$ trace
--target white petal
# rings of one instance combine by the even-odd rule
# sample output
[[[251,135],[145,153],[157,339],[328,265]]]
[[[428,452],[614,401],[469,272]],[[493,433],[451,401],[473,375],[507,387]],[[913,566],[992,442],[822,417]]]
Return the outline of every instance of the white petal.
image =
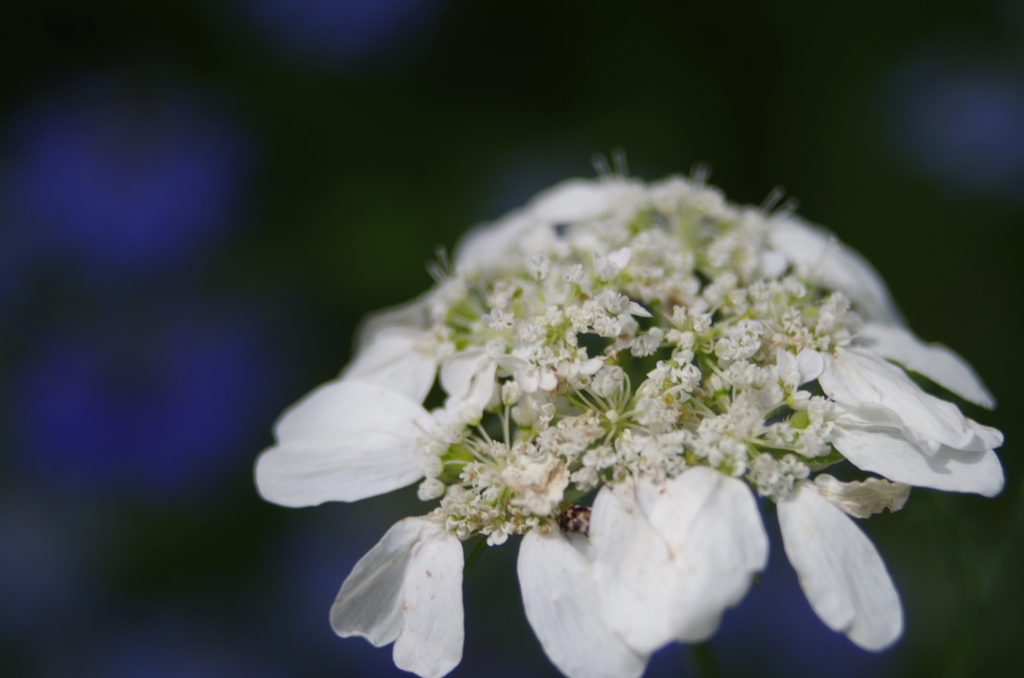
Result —
[[[950,491],[978,493],[988,497],[1000,493],[1004,483],[1003,471],[998,458],[991,449],[973,452],[968,452],[941,445],[937,452],[925,452],[899,429],[891,426],[875,408],[858,408],[842,415],[837,421],[832,437],[833,444],[849,461],[861,469],[879,474],[891,480],[911,485]]]
[[[424,678],[439,678],[452,670],[461,661],[464,633],[462,595],[463,550],[458,539],[430,521],[414,517],[397,522],[372,549],[358,562],[343,584],[331,611],[332,627],[340,637],[359,635],[379,647],[395,640],[394,661],[399,668],[416,673]]]
[[[994,449],[1002,446],[1004,439],[1002,432],[995,428],[982,425],[968,418],[968,423],[978,439],[982,441],[983,447],[987,449]]]
[[[473,380],[479,371],[485,368],[490,362],[494,362],[493,358],[483,349],[470,349],[453,354],[445,361],[440,370],[440,378],[442,386],[449,395],[456,398],[466,398],[472,388]]]
[[[837,349],[835,356],[826,357],[826,366],[818,380],[825,393],[838,402],[847,405],[880,405],[894,412],[907,428],[928,439],[956,449],[982,451],[987,446],[971,422],[964,417],[955,405],[925,393],[899,367],[887,362],[867,349]]]
[[[902,609],[898,594],[879,554],[869,539],[847,515],[820,495],[813,484],[803,480],[795,489],[791,497],[777,503],[779,521],[787,555],[799,577],[800,583],[813,609],[831,629],[845,633],[854,643],[868,650],[881,650],[893,643],[901,635],[903,626]]]
[[[631,315],[639,317],[650,318],[654,316],[645,308],[636,302],[630,301],[627,307],[626,312]]]
[[[602,369],[605,365],[605,358],[597,357],[582,362],[580,365],[580,374],[588,376],[592,376]]]
[[[764,250],[760,256],[760,267],[762,276],[766,278],[774,278],[781,277],[785,272],[789,265],[789,263],[784,256],[776,252],[769,250]]]
[[[440,678],[456,667],[461,660],[464,640],[464,620],[462,599],[463,549],[458,539],[436,524],[424,521],[420,542],[414,547],[405,575],[402,589],[403,615],[401,631],[395,643],[393,654],[396,667],[426,678]]]
[[[353,350],[357,352],[367,345],[371,339],[383,330],[389,328],[400,328],[424,330],[429,327],[429,311],[434,292],[427,292],[408,302],[371,313],[364,317],[360,322],[356,332]]]
[[[679,574],[672,562],[667,544],[651,527],[637,503],[633,489],[625,484],[612,489],[606,486],[599,491],[593,506],[590,529],[594,578],[601,593],[601,610],[604,622],[640,654],[648,654],[674,639],[672,627],[673,601],[669,593],[675,586]]]
[[[797,274],[825,287],[841,291],[864,311],[868,318],[891,323],[902,323],[902,318],[883,280],[870,264],[857,252],[836,240],[833,235],[791,216],[784,220],[773,220],[768,233],[768,240],[773,249],[787,258],[793,265]]]
[[[599,280],[609,281],[613,280],[628,265],[631,255],[631,251],[629,247],[624,247],[610,253],[607,257],[595,257],[595,272]]]
[[[422,427],[430,428],[432,420],[421,405],[396,392],[356,380],[328,382],[312,392],[283,414],[276,426],[277,445],[265,451],[256,462],[256,482],[261,495],[269,501],[288,506],[309,506],[328,501],[352,501],[388,492],[409,484],[422,477],[421,455],[415,452],[417,438],[422,435]]]
[[[440,380],[443,388],[449,395],[445,405],[448,410],[454,412],[466,407],[483,412],[494,395],[497,366],[496,359],[483,349],[470,349],[455,354],[448,358],[442,366],[440,372]]]
[[[518,253],[520,243],[526,230],[536,227],[536,220],[524,211],[520,210],[511,213],[496,223],[488,223],[477,226],[461,238],[455,249],[454,266],[458,272],[469,275],[476,275],[483,271],[502,270],[508,268],[507,260],[510,253]]]
[[[356,379],[376,384],[400,393],[418,402],[422,402],[432,387],[437,373],[437,360],[433,348],[425,341],[429,335],[419,330],[400,327],[389,327],[381,330],[368,341],[341,374],[341,379]]]
[[[800,385],[817,379],[824,369],[824,359],[820,353],[811,349],[803,349],[797,356],[797,360]]]
[[[821,354],[811,349],[805,349],[795,356],[784,348],[778,347],[776,351],[776,365],[780,378],[790,388],[796,388],[803,384],[816,379],[824,369],[824,360]]]
[[[859,336],[873,352],[885,358],[899,363],[905,368],[919,373],[939,385],[971,402],[990,409],[996,406],[994,398],[970,365],[954,351],[940,344],[927,344],[906,329],[898,326],[875,323],[867,323],[859,329]]]
[[[863,481],[843,482],[827,474],[820,474],[813,479],[819,493],[849,515],[858,518],[866,518],[887,509],[891,512],[901,510],[909,496],[910,486],[903,483],[895,483],[879,478],[868,478]]]
[[[607,183],[575,179],[571,179],[562,182],[536,196],[531,202],[529,208],[536,218],[553,224],[570,223],[597,218],[611,211],[615,193],[612,182]]]
[[[586,554],[586,540],[582,535],[568,534],[555,530],[545,536],[535,529],[524,537],[520,546],[518,561],[518,574],[526,615],[547,656],[560,671],[570,678],[637,678],[643,673],[647,657],[635,652],[602,621],[597,587]]]
[[[515,376],[516,382],[522,391],[526,393],[532,393],[536,392],[539,386],[539,370],[534,366],[528,365],[516,371]]]
[[[799,366],[795,355],[794,355],[782,347],[776,347],[776,367],[781,380],[791,387],[797,387],[800,385],[799,378],[800,380]]]
[[[378,647],[394,641],[401,631],[403,598],[402,589],[406,571],[412,559],[413,548],[419,541],[423,523],[420,518],[407,518],[393,525],[378,543],[360,559],[343,583],[330,612],[332,627],[341,638],[357,635],[365,638]]]
[[[726,608],[736,605],[747,593],[754,573],[763,569],[767,565],[768,541],[753,494],[743,482],[701,465],[688,470],[660,487],[644,480],[637,486],[640,504],[651,525],[668,545],[673,563],[678,571],[673,588],[661,594],[671,598],[673,607],[672,626],[675,637],[684,642],[703,641],[714,633]]]

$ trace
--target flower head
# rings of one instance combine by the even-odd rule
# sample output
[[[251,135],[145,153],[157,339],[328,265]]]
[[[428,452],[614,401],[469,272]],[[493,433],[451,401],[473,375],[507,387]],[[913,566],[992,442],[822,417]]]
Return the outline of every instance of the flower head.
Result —
[[[497,546],[520,534],[519,577],[526,614],[550,660],[570,678],[640,676],[651,653],[672,641],[697,642],[714,635],[724,610],[739,603],[768,560],[768,542],[757,501],[775,502],[786,549],[812,606],[826,624],[869,651],[885,648],[901,636],[903,621],[899,596],[876,549],[852,519],[903,507],[911,485],[992,496],[1002,488],[1001,433],[964,417],[954,404],[924,392],[904,371],[912,370],[954,394],[988,408],[995,402],[968,364],[944,346],[924,343],[907,329],[883,282],[865,260],[824,232],[789,215],[730,205],[712,188],[677,177],[653,184],[607,177],[600,181],[568,181],[539,196],[525,208],[468,235],[435,288],[410,304],[367,321],[356,357],[340,378],[317,389],[285,414],[276,426],[277,443],[257,461],[257,484],[265,499],[290,506],[354,500],[419,482],[419,498],[434,503],[424,516],[398,522],[346,578],[331,614],[339,635],[361,635],[378,645],[395,641],[395,663],[422,676],[441,676],[458,664],[462,646],[461,541],[480,539]],[[843,459],[879,476],[846,483],[819,471]],[[444,404],[429,412],[420,404],[437,382],[445,394]]]

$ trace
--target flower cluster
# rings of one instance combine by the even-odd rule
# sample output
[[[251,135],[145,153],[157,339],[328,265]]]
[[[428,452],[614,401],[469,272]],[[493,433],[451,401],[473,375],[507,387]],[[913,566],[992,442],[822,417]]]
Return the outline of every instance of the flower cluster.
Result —
[[[285,413],[275,427],[277,443],[256,462],[256,482],[265,499],[291,507],[357,500],[418,482],[419,498],[434,505],[425,516],[402,519],[358,563],[341,587],[330,618],[340,636],[362,635],[377,646],[393,642],[395,664],[426,678],[443,676],[461,661],[463,541],[476,538],[497,546],[520,534],[518,573],[526,615],[550,660],[570,678],[640,676],[651,653],[671,641],[697,642],[714,634],[724,610],[738,603],[768,559],[768,542],[756,497],[775,502],[785,548],[813,608],[826,624],[869,651],[888,647],[903,632],[900,599],[876,549],[852,519],[903,507],[911,485],[991,496],[1001,491],[1004,473],[993,450],[1003,442],[1000,432],[967,419],[954,404],[923,391],[908,370],[963,399],[991,409],[995,402],[968,364],[944,346],[924,343],[907,329],[880,278],[858,254],[791,214],[733,205],[701,182],[675,178],[648,185],[619,176],[557,185],[524,208],[467,235],[453,260],[435,266],[436,287],[406,306],[378,314],[365,323],[354,360],[338,379],[321,386]],[[877,477],[843,483],[821,470],[844,459]]]

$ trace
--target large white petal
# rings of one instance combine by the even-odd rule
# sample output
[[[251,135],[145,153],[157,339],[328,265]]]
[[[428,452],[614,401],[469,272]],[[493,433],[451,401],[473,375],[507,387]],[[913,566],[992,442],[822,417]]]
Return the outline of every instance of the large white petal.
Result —
[[[555,226],[583,222],[603,217],[630,207],[645,194],[638,182],[622,180],[605,180],[597,181],[573,179],[563,182],[537,195],[525,208],[512,212],[495,222],[477,226],[461,239],[455,250],[455,268],[464,274],[477,275],[486,272],[490,275],[499,275],[517,261],[518,256],[557,251],[565,245],[556,234]]]
[[[403,584],[406,571],[412,559],[413,549],[419,541],[423,523],[420,518],[407,518],[393,525],[378,543],[360,559],[344,582],[330,612],[332,627],[341,638],[357,635],[365,638],[378,647],[395,641],[402,629]]]
[[[611,210],[614,194],[610,183],[577,179],[568,179],[538,194],[531,202],[529,208],[535,217],[549,223],[569,223],[592,219],[602,216]]]
[[[950,491],[978,493],[988,497],[1000,493],[1004,483],[1004,475],[999,459],[991,449],[972,452],[941,446],[937,452],[925,452],[899,429],[890,425],[885,416],[874,408],[861,407],[847,412],[837,419],[832,438],[833,445],[852,463],[861,469],[879,474],[891,480],[911,485]]]
[[[922,341],[911,332],[902,327],[877,323],[867,323],[859,329],[859,337],[873,351],[884,358],[898,362],[905,368],[919,373],[939,385],[971,402],[990,409],[996,406],[995,400],[971,366],[959,354],[940,344],[929,344]]]
[[[397,666],[426,678],[438,678],[450,672],[461,660],[464,635],[462,592],[463,549],[458,539],[433,522],[412,516],[396,523],[372,549],[358,562],[344,582],[331,610],[331,623],[336,633],[343,637],[359,635],[378,647],[394,641],[394,659]]]
[[[496,223],[488,223],[479,225],[462,237],[455,249],[454,262],[456,270],[463,274],[472,276],[485,272],[496,274],[508,268],[510,254],[514,255],[520,251],[520,243],[528,231],[538,227],[535,218],[524,210],[519,210],[509,214]],[[511,261],[517,261],[513,255]]]
[[[381,330],[368,341],[341,374],[341,379],[356,379],[376,384],[400,393],[418,402],[422,402],[432,387],[437,373],[436,350],[426,342],[427,334],[417,329],[401,327],[389,327]]]
[[[772,248],[787,258],[799,275],[825,287],[841,291],[864,312],[868,318],[886,322],[902,324],[902,317],[881,277],[865,258],[824,230],[806,223],[794,216],[772,220],[768,233],[768,240]]]
[[[371,339],[383,330],[390,328],[401,328],[421,330],[427,329],[430,323],[429,318],[430,305],[434,295],[434,291],[429,291],[408,302],[376,311],[367,315],[360,321],[356,331],[353,351],[357,352],[367,345]]]
[[[963,416],[955,405],[926,393],[909,378],[903,370],[865,349],[837,349],[835,355],[825,355],[825,368],[818,380],[825,393],[838,402],[849,406],[868,405],[880,405],[890,410],[900,417],[904,426],[927,439],[958,449],[980,451],[990,447],[972,423]]]
[[[640,504],[654,530],[665,540],[678,573],[672,588],[662,594],[671,598],[673,606],[672,626],[675,637],[684,642],[703,641],[714,633],[726,608],[736,605],[746,594],[755,572],[765,569],[768,556],[768,541],[754,496],[743,482],[707,467],[691,468],[662,486],[644,480],[637,486]]]
[[[601,595],[601,610],[604,622],[640,654],[648,654],[674,639],[672,624],[674,609],[671,593],[680,574],[672,562],[668,546],[648,522],[636,500],[634,488],[625,483],[613,489],[606,486],[599,491],[592,509],[590,531],[594,577]]]
[[[831,629],[845,633],[854,643],[868,650],[882,650],[891,644],[901,635],[903,626],[902,609],[898,594],[879,554],[869,539],[844,512],[820,495],[812,483],[803,480],[795,489],[792,496],[776,504],[786,553],[797,573],[802,587],[813,609]]]
[[[586,552],[588,548],[585,536],[552,530],[547,536],[533,529],[521,541],[518,560],[518,574],[526,615],[547,656],[560,671],[570,678],[638,678],[643,672],[648,658],[634,651],[604,623],[601,615],[598,591]]]
[[[438,525],[423,520],[423,526],[420,541],[415,546],[405,574],[402,590],[402,628],[394,646],[393,657],[397,667],[426,678],[439,678],[454,669],[461,660],[464,640],[464,626],[462,597],[463,553],[461,541]]]
[[[422,406],[403,395],[375,385],[355,380],[328,382],[312,392],[283,414],[276,426],[277,445],[263,452],[256,462],[256,482],[261,495],[269,501],[288,506],[307,506],[329,501],[352,501],[387,492],[407,485],[422,477],[421,454],[416,453],[416,439],[433,425],[430,416]]]

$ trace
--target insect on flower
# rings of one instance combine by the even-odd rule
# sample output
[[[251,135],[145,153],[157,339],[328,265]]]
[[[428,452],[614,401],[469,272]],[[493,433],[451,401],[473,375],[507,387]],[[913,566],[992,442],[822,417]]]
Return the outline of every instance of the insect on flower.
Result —
[[[589,536],[590,525],[591,507],[571,504],[556,515],[556,521],[559,527],[565,532],[581,534],[585,536]]]

